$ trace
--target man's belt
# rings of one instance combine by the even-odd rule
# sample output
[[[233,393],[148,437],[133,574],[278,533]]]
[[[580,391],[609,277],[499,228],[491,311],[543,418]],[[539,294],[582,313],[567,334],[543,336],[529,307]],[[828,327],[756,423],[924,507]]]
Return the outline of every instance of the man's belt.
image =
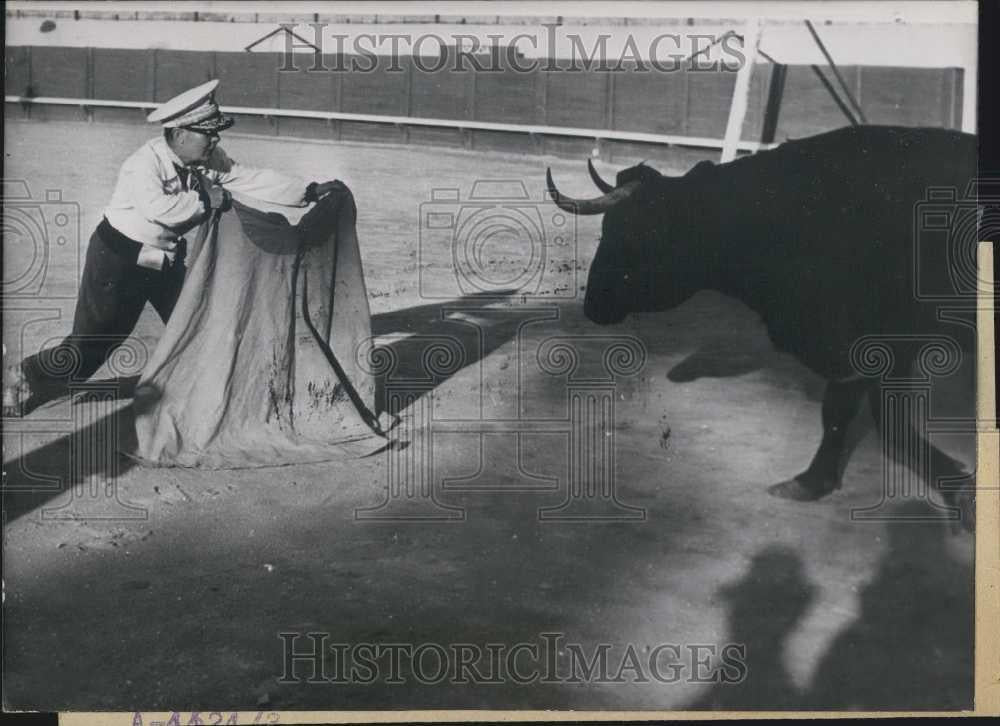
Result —
[[[97,231],[100,237],[111,250],[128,261],[139,266],[156,270],[163,270],[170,267],[175,267],[183,264],[186,251],[186,241],[182,238],[178,239],[174,250],[169,251],[141,243],[128,237],[112,226],[105,217],[98,226]]]

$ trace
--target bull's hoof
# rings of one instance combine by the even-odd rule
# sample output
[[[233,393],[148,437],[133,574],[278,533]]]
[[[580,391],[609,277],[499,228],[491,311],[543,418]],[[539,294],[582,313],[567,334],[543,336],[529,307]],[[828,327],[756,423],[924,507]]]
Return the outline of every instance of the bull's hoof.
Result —
[[[816,501],[828,495],[838,488],[836,484],[828,485],[805,484],[798,478],[787,480],[771,486],[767,490],[769,494],[775,497],[793,501],[806,502]]]

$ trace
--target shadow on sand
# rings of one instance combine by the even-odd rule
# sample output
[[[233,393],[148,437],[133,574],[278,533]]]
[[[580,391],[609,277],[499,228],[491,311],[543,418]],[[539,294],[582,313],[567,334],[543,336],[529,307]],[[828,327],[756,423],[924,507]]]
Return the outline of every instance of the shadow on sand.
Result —
[[[694,381],[700,378],[717,378],[736,377],[758,370],[765,365],[765,361],[761,355],[750,352],[737,351],[720,341],[705,345],[671,368],[667,375],[668,380],[675,383],[682,383]]]
[[[887,523],[888,548],[874,577],[859,593],[860,612],[856,620],[839,634],[822,657],[806,690],[797,689],[786,667],[784,650],[789,635],[814,602],[815,586],[809,581],[799,555],[785,547],[767,548],[754,557],[749,571],[740,581],[722,588],[720,593],[728,604],[728,642],[745,645],[746,678],[739,683],[719,684],[690,707],[694,709],[743,710],[750,709],[953,710],[973,707],[973,577],[970,565],[953,561],[946,553],[947,528],[941,523],[902,521],[928,512],[926,502],[910,501],[898,507],[899,521]]]
[[[134,408],[130,404],[90,422],[28,453],[21,452],[30,445],[31,431],[42,436],[78,423],[73,407],[86,404],[86,396],[78,395],[70,404],[70,413],[50,427],[31,425],[32,419],[65,405],[65,401],[50,402],[24,421],[28,426],[6,430],[3,490],[3,510],[5,521],[13,521],[76,486],[95,478],[110,482],[133,468],[136,462],[118,452],[134,449]],[[512,338],[523,321],[522,317],[487,308],[498,301],[496,294],[489,296],[476,295],[384,313],[371,317],[374,337],[404,334],[405,338],[387,343],[398,362],[393,375],[426,377],[424,354],[429,343],[444,340],[462,351],[455,361],[461,364],[437,370],[432,387],[438,386],[464,367],[474,364]],[[110,400],[129,399],[133,393],[139,377],[93,381],[88,386]],[[384,391],[387,374],[375,378],[379,410],[384,409]]]
[[[946,545],[949,529],[942,523],[922,523],[899,521],[888,523],[888,550],[875,576],[859,593],[861,613],[855,622],[839,634],[819,664],[809,689],[801,698],[802,707],[814,709],[833,708],[911,710],[950,710],[971,708],[973,696],[974,580],[971,564],[957,562],[947,555]],[[913,501],[899,507],[900,518],[926,516],[929,508],[926,503]]]

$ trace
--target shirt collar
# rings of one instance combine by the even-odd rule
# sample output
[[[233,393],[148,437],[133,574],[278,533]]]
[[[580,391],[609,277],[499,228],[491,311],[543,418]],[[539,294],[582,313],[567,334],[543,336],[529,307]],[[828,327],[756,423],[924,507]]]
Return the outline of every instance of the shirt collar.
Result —
[[[150,143],[154,151],[166,165],[173,165],[182,168],[187,168],[186,166],[169,146],[165,138],[160,137],[152,139]]]

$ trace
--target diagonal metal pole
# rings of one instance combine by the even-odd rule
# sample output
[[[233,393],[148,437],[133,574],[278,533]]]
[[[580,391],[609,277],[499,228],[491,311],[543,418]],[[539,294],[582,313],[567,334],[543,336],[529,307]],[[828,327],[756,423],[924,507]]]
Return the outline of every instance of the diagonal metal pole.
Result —
[[[837,93],[835,89],[818,66],[814,64],[810,67],[830,94],[834,101],[850,122],[852,126],[856,126],[860,124],[851,111]]]
[[[805,23],[812,36],[825,58],[836,78],[841,88],[861,122],[867,124],[867,120],[860,106],[852,94],[845,81],[840,73],[838,68],[810,21],[806,18]]]

